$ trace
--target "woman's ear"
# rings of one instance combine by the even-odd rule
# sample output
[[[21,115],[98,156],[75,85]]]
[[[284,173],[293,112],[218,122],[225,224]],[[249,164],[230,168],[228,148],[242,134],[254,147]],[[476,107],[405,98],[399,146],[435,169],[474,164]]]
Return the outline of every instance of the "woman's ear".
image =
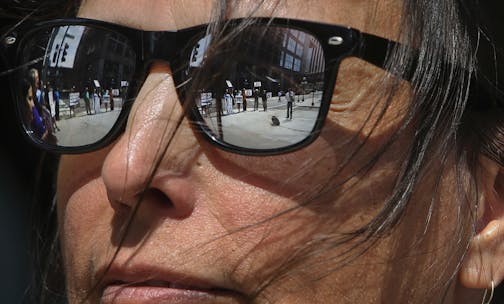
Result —
[[[469,249],[459,273],[460,282],[467,288],[491,288],[492,282],[497,286],[503,280],[504,274],[504,168],[495,162],[483,156],[480,159],[481,168],[479,177],[480,199],[477,217],[478,223],[476,234],[470,242]]]

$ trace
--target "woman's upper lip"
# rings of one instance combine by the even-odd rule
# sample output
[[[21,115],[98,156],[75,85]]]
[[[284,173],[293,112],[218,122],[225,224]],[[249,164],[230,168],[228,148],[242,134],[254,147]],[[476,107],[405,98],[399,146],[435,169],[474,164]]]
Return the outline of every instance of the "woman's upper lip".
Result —
[[[226,284],[223,280],[211,278],[201,273],[185,273],[155,266],[147,264],[124,265],[112,263],[111,267],[102,267],[96,274],[96,279],[99,280],[95,290],[101,302],[106,303],[157,303],[161,302],[178,303],[210,303],[221,302],[241,304],[250,303],[249,297],[235,289],[229,288],[231,284]]]
[[[105,266],[100,268],[95,277],[101,290],[111,285],[147,286],[165,287],[177,289],[196,290],[207,290],[238,292],[234,290],[226,283],[201,276],[183,273],[178,272],[161,268],[156,266],[144,264],[139,264],[123,266],[113,264],[109,267]]]

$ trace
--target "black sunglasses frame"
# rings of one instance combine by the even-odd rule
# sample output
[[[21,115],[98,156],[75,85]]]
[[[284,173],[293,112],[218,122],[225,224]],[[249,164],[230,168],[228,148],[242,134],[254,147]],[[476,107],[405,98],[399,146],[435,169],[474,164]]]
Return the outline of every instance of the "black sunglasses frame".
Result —
[[[16,106],[22,130],[30,142],[40,148],[50,152],[66,154],[73,154],[84,153],[100,149],[110,144],[124,131],[127,119],[133,102],[147,74],[148,68],[152,62],[159,60],[168,62],[174,72],[173,76],[180,100],[184,103],[184,92],[177,87],[183,82],[182,72],[183,68],[187,63],[181,57],[184,47],[188,47],[190,42],[205,35],[208,25],[205,24],[177,31],[144,31],[93,19],[73,18],[75,19],[60,19],[29,24],[25,23],[3,36],[2,46],[7,56],[7,68],[15,71],[27,63],[20,61],[20,57],[25,41],[44,28],[60,26],[85,26],[105,30],[119,34],[128,39],[130,46],[136,54],[136,68],[126,101],[115,123],[109,132],[100,140],[92,144],[74,147],[65,147],[49,144],[34,136],[24,125],[21,118],[21,110]],[[399,43],[347,27],[294,19],[268,18],[253,18],[253,25],[280,26],[303,31],[312,35],[319,41],[322,47],[326,64],[324,72],[324,87],[321,103],[321,107],[313,131],[304,140],[289,146],[272,149],[252,149],[235,146],[220,140],[206,125],[198,110],[193,107],[186,114],[200,134],[213,145],[233,153],[248,155],[272,155],[288,153],[297,150],[310,144],[317,138],[321,131],[329,109],[331,96],[335,85],[340,62],[346,57],[356,57],[387,71],[385,64],[388,53],[392,48],[397,47]],[[11,73],[11,84],[13,100],[16,104],[23,98],[17,89],[17,78]],[[245,19],[232,19],[228,21],[227,28],[233,28]]]

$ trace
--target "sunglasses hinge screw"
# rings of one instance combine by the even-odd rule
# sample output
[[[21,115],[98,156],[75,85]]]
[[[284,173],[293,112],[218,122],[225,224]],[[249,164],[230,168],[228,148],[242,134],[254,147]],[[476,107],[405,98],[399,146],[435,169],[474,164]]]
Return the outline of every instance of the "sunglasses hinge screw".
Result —
[[[329,38],[328,44],[331,45],[339,45],[343,44],[344,41],[342,37],[338,36],[334,36],[334,37]]]
[[[7,36],[6,38],[5,36],[4,43],[6,45],[13,45],[16,41],[16,37],[12,36]]]

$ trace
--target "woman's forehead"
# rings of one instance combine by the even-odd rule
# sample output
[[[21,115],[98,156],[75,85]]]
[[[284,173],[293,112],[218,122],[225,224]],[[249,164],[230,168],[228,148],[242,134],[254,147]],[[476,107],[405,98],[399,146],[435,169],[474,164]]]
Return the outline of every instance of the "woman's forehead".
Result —
[[[229,17],[246,17],[253,11],[255,16],[271,16],[318,21],[348,26],[389,38],[396,38],[401,8],[401,0],[265,0],[256,11],[255,7],[262,1],[252,0],[241,0],[236,2],[228,13]],[[146,30],[175,30],[206,23],[210,20],[215,0],[164,0],[160,1],[146,0],[118,0],[114,1],[100,0],[84,0],[78,13],[79,17],[84,17],[104,20]]]

